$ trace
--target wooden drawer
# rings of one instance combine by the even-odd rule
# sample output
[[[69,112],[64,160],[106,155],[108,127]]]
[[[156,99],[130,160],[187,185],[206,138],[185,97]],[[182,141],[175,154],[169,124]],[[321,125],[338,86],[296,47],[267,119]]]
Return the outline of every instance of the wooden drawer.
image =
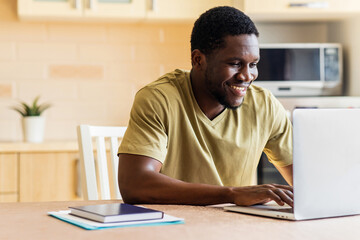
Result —
[[[17,202],[18,200],[18,194],[14,193],[7,193],[5,194],[0,194],[0,202]]]
[[[38,201],[59,201],[78,200],[79,198],[76,194],[77,190],[78,178],[77,169],[78,153],[72,152],[59,152],[57,153],[20,153],[20,176],[19,201],[21,202]]]
[[[0,154],[0,193],[17,193],[18,191],[18,163],[17,154],[15,153],[4,153]]]

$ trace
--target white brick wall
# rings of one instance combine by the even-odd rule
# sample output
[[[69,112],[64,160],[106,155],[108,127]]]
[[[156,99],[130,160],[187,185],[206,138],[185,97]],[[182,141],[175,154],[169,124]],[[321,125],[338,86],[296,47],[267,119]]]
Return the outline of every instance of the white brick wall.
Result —
[[[8,107],[15,105],[19,99],[29,102],[40,94],[40,103],[49,101],[53,106],[44,113],[46,120],[45,140],[76,140],[76,125],[81,124],[112,125],[127,125],[134,96],[137,90],[146,84],[155,80],[166,71],[170,71],[177,67],[186,69],[190,69],[190,36],[192,24],[142,23],[116,23],[116,24],[40,22],[31,23],[18,21],[15,16],[16,3],[1,6],[0,27],[0,141],[22,141],[21,116]]]

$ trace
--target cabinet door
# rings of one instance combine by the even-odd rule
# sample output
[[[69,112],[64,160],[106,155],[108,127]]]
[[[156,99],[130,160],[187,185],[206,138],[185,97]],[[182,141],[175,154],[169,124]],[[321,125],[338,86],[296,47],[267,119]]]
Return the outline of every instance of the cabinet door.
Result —
[[[78,180],[79,179],[77,169],[78,153],[60,153],[20,153],[20,181],[19,198],[20,202],[37,201],[59,201],[76,200],[80,198],[76,195]]]
[[[165,0],[151,0],[148,8],[147,15],[148,19],[152,19],[157,20],[157,19],[184,20],[190,20],[192,21],[196,19],[204,12],[209,9],[213,7],[220,6],[233,6],[233,0],[171,0],[173,1]]]
[[[139,19],[145,19],[146,4],[146,0],[84,0],[84,16],[90,19],[100,19],[113,20],[126,19],[130,20]]]
[[[0,154],[0,202],[12,202],[17,201],[18,187],[18,165],[17,154],[15,153],[2,153],[4,154]]]
[[[280,19],[289,20],[300,20],[323,19],[335,19],[347,17],[349,13],[356,13],[360,11],[360,2],[357,0],[320,0],[316,1],[310,0],[274,0],[270,1],[256,0],[244,0],[244,11],[256,20],[276,20]]]
[[[17,202],[18,200],[18,194],[16,193],[2,193],[4,194],[0,194],[0,202]]]
[[[83,9],[82,11],[83,0],[18,0],[18,14],[20,18],[45,18],[49,19],[64,18],[81,18]]]

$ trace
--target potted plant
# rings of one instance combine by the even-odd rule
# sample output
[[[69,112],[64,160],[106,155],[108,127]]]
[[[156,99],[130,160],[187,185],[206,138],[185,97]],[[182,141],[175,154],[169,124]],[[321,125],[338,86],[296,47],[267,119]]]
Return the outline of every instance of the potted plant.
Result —
[[[41,96],[37,96],[34,100],[31,105],[29,105],[22,101],[20,101],[20,106],[12,107],[12,109],[18,112],[22,115],[22,123],[24,139],[27,142],[42,142],[44,137],[45,119],[41,114],[52,105],[46,103],[42,104],[38,104],[39,97]]]

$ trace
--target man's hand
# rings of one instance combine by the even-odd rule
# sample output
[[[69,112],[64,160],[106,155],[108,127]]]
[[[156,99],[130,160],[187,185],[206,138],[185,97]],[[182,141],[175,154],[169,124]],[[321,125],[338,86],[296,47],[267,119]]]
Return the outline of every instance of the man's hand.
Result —
[[[263,185],[260,185],[244,187],[236,187],[232,189],[234,193],[234,197],[233,202],[237,205],[248,206],[256,204],[261,204],[266,203],[273,200],[278,204],[282,206],[286,203],[292,207],[293,207],[293,187],[291,186],[275,184],[267,184]]]

